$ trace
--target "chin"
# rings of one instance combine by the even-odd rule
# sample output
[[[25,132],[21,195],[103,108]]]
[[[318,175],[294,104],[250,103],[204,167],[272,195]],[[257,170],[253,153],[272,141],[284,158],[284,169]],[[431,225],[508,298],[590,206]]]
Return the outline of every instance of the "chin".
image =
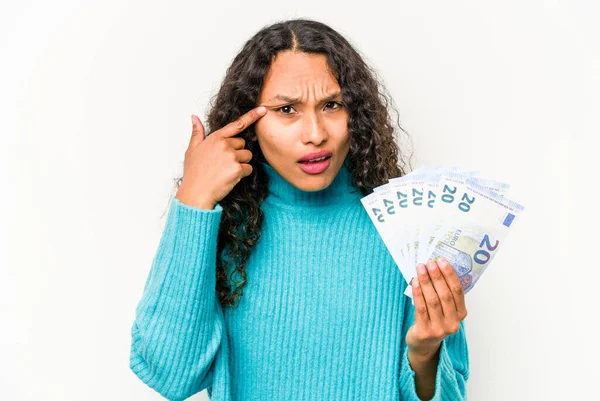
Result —
[[[327,188],[331,184],[335,177],[335,175],[330,172],[331,166],[328,170],[322,174],[316,175],[308,175],[301,171],[300,174],[304,176],[298,183],[299,184],[295,186],[299,189],[310,192],[318,191]]]

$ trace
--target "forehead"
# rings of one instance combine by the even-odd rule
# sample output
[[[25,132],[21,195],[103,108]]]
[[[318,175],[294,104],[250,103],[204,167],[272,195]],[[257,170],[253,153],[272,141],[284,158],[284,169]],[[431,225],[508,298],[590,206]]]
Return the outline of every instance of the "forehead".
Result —
[[[326,57],[321,54],[311,54],[300,52],[285,51],[278,54],[274,59],[266,76],[261,93],[261,100],[265,101],[278,94],[291,95],[289,96],[302,95],[309,88],[314,87],[320,92],[332,92],[340,89],[339,85],[335,77],[329,68]]]

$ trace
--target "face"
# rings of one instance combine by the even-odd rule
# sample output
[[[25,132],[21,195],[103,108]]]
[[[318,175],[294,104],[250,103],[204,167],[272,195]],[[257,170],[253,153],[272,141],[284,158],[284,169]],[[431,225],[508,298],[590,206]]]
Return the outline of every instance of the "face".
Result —
[[[347,127],[348,121],[348,112],[342,102],[341,89],[334,75],[329,72],[325,55],[312,55],[300,52],[284,51],[275,56],[265,80],[258,103],[267,107],[267,113],[255,123],[256,139],[266,160],[280,175],[297,188],[306,191],[314,191],[323,189],[330,185],[343,163],[349,151],[350,141]],[[300,163],[301,159],[309,154],[322,151],[330,152],[331,157],[323,162],[309,163]]]

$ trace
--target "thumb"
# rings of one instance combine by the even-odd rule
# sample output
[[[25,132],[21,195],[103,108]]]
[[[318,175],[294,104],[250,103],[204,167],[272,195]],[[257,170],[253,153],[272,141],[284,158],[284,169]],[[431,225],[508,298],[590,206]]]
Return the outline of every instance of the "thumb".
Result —
[[[191,116],[192,126],[192,135],[190,141],[190,145],[196,145],[204,141],[204,127],[199,118],[196,116],[192,114]]]

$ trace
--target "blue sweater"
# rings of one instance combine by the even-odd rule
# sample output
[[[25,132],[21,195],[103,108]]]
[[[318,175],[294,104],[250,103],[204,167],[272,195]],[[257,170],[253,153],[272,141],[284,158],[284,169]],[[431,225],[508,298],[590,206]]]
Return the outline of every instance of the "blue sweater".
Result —
[[[238,308],[221,307],[215,287],[217,237],[223,207],[217,203],[212,211],[191,207],[172,197],[165,227],[138,305],[131,331],[130,369],[147,385],[169,400],[183,400],[206,388],[211,400],[225,401],[366,400],[372,401],[419,400],[415,388],[415,374],[408,361],[405,334],[414,321],[414,306],[404,292],[407,284],[360,202],[363,196],[351,183],[347,160],[330,186],[321,191],[305,192],[292,186],[268,164],[264,164],[269,178],[269,194],[261,207],[265,215],[261,236],[246,265],[247,281]],[[465,400],[469,372],[468,351],[463,320],[459,331],[445,338],[441,345],[433,400]]]

